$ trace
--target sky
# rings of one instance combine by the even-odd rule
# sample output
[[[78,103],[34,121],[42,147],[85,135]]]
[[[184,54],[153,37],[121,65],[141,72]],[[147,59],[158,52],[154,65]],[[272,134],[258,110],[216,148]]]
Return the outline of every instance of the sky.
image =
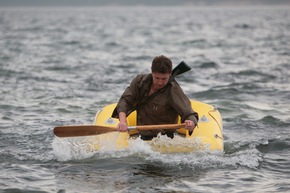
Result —
[[[153,6],[158,5],[179,6],[186,5],[186,6],[190,5],[197,6],[207,6],[230,5],[246,5],[250,6],[257,5],[290,5],[290,0],[0,0],[0,6],[92,6],[125,5],[136,5]]]

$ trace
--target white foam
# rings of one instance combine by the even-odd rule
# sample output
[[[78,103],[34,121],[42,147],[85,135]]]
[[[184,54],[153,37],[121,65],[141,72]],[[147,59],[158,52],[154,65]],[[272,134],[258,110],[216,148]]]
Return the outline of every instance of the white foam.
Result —
[[[223,152],[201,151],[195,151],[195,149],[199,144],[198,140],[190,140],[177,136],[172,140],[165,136],[158,136],[158,137],[149,142],[144,141],[139,138],[133,139],[129,139],[129,144],[128,148],[122,149],[117,149],[116,146],[114,137],[110,140],[103,142],[102,147],[97,151],[92,149],[96,145],[96,141],[94,137],[61,138],[55,138],[52,144],[53,151],[58,161],[80,160],[90,158],[96,159],[111,158],[124,158],[130,156],[134,156],[138,159],[143,159],[152,162],[160,162],[165,164],[174,166],[181,165],[185,165],[194,168],[203,169],[214,168],[237,167],[242,166],[252,168],[257,168],[262,159],[259,151],[255,148],[250,148],[242,150],[229,154],[224,154]],[[179,147],[177,146],[184,147],[187,149],[192,148],[194,151],[181,153],[181,152],[177,153],[173,151],[168,151],[172,147]],[[156,151],[156,149],[161,149],[166,151]]]
[[[67,138],[57,138],[57,137],[53,140],[52,145],[53,151],[58,161],[78,160],[79,160],[88,158],[93,156],[95,152],[90,151],[90,143],[88,143],[88,139],[83,137]]]

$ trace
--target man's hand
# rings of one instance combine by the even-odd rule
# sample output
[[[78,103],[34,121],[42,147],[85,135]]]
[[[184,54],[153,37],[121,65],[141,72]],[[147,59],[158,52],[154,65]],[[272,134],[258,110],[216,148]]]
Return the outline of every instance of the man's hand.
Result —
[[[189,131],[193,131],[195,127],[196,126],[194,122],[190,120],[186,120],[184,121],[185,125],[185,129],[187,129]]]
[[[128,130],[128,126],[126,122],[120,122],[117,126],[117,130],[120,132],[127,132]]]

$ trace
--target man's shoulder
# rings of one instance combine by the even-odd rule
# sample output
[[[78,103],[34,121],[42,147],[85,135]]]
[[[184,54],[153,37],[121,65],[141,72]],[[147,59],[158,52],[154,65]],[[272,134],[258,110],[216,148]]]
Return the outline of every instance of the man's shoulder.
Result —
[[[138,80],[138,82],[142,81],[142,82],[150,79],[150,74],[139,74],[134,78]]]
[[[174,79],[170,82],[171,86],[172,87],[180,87],[179,83]]]
[[[138,74],[138,76],[137,74],[133,80],[132,79],[131,86],[133,86],[134,85],[139,87],[143,87],[145,85],[150,84],[150,74]]]

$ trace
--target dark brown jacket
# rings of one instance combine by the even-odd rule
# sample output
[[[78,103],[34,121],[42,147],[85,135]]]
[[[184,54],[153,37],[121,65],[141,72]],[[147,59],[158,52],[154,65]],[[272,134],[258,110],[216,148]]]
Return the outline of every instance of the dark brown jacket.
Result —
[[[151,85],[153,83],[152,74],[140,74],[135,77],[132,81],[130,85],[126,89],[122,95],[112,115],[113,118],[118,118],[119,112],[125,112],[127,116],[136,109],[137,113],[137,125],[173,124],[178,122],[178,114],[181,118],[181,122],[184,122],[184,120],[192,120],[196,125],[198,120],[198,114],[192,110],[190,100],[186,96],[179,85],[175,80],[169,82],[165,87],[161,89],[149,96],[148,95],[150,91]],[[152,135],[157,133],[160,131],[142,131],[140,135]]]

